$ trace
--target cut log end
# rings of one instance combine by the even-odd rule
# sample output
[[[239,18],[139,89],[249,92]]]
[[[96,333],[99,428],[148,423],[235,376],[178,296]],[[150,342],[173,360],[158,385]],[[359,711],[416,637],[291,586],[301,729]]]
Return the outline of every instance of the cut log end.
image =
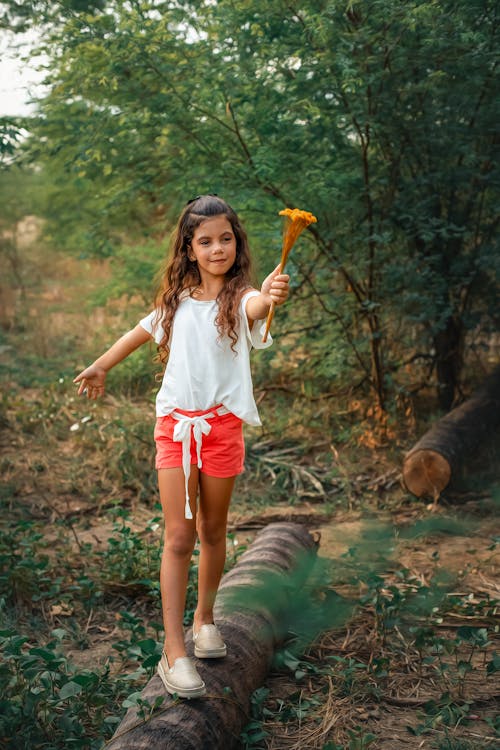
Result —
[[[449,463],[441,454],[431,450],[416,450],[407,455],[403,468],[403,479],[407,490],[417,497],[427,497],[437,500],[450,481],[451,475],[451,468]]]
[[[403,479],[408,490],[418,497],[429,497],[436,501],[451,479],[456,475],[467,460],[478,448],[483,441],[491,439],[492,434],[500,427],[500,366],[498,366],[470,398],[435,423],[420,439],[405,458],[403,469]]]

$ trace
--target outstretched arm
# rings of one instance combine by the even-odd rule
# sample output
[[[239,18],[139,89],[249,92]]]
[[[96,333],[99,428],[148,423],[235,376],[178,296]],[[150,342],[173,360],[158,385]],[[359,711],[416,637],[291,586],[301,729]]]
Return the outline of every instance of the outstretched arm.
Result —
[[[289,274],[279,273],[280,266],[277,266],[272,273],[268,275],[262,284],[259,296],[252,297],[247,301],[246,310],[247,315],[250,325],[256,320],[262,320],[267,316],[272,302],[278,306],[284,304],[289,295]]]
[[[146,342],[151,340],[150,334],[143,328],[139,324],[135,328],[125,334],[119,339],[100,357],[93,363],[76,376],[73,382],[79,384],[78,395],[86,394],[88,398],[95,399],[104,394],[106,376],[108,371],[117,364]]]

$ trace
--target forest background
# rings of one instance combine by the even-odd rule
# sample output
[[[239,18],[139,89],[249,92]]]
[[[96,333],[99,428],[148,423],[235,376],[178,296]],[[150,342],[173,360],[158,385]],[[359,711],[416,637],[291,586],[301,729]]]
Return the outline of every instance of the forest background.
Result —
[[[241,215],[249,234],[259,280],[280,260],[280,209],[297,206],[315,213],[319,221],[302,235],[289,260],[293,295],[272,322],[277,344],[253,360],[254,381],[264,428],[248,432],[247,470],[235,500],[233,528],[248,528],[272,508],[282,517],[294,507],[328,528],[341,523],[343,513],[389,521],[383,532],[393,538],[397,512],[412,520],[427,509],[408,498],[397,479],[402,456],[426,425],[465,398],[498,361],[500,254],[498,244],[499,144],[499,3],[491,0],[265,2],[261,1],[64,0],[1,3],[4,29],[37,28],[45,61],[47,91],[29,118],[1,118],[1,334],[4,535],[2,549],[3,672],[7,697],[2,735],[6,748],[23,725],[25,747],[102,746],[130,693],[158,657],[156,555],[150,551],[159,527],[149,419],[154,398],[154,352],[145,348],[110,374],[110,392],[103,405],[76,401],[71,381],[75,374],[150,308],[156,275],[165,257],[172,225],[186,201],[203,192],[223,195]],[[383,747],[383,735],[360,729],[350,712],[344,724],[301,747]],[[112,642],[125,665],[138,660],[137,669],[123,681],[111,661],[101,672],[78,660],[78,652],[94,648],[100,632],[107,653]],[[462,713],[448,712],[443,742],[465,723],[463,683],[472,661],[445,701],[443,689],[432,696],[441,721],[445,705],[461,706]],[[289,747],[265,728],[260,695],[254,727],[246,733],[246,747]],[[481,618],[469,639],[477,638],[491,676],[497,670],[482,591]],[[499,498],[493,453],[486,462],[474,512]],[[357,574],[373,597],[387,596],[381,582],[366,579],[368,562],[360,544]],[[489,504],[485,548],[491,550],[492,510]],[[499,725],[489,715],[486,735]],[[456,655],[468,637],[453,641]],[[237,558],[235,534],[227,544]],[[476,517],[466,533],[479,533]],[[406,579],[407,592],[423,593]],[[363,605],[377,611],[369,595]],[[310,657],[302,672],[318,664]],[[125,631],[116,646],[116,627]]]

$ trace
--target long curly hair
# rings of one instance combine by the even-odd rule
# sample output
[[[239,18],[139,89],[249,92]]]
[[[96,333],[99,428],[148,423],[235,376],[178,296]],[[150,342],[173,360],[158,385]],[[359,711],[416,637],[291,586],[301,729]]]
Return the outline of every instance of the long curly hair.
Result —
[[[164,364],[168,358],[170,337],[175,314],[185,292],[201,284],[201,278],[196,261],[189,260],[188,253],[196,229],[205,219],[222,215],[226,216],[232,227],[236,240],[236,257],[233,265],[226,274],[223,286],[217,297],[218,311],[215,322],[220,337],[227,335],[231,341],[233,351],[239,335],[238,309],[242,292],[251,286],[251,262],[247,235],[236,213],[226,202],[216,195],[201,195],[188,202],[182,212],[172,237],[170,254],[165,268],[161,275],[159,287],[155,300],[155,304],[164,334],[158,348],[160,359]]]

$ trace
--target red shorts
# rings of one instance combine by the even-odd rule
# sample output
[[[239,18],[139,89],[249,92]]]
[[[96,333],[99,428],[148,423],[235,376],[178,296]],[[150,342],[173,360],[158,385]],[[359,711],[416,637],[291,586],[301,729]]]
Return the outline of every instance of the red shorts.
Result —
[[[244,471],[245,447],[243,437],[242,420],[230,412],[220,415],[216,413],[219,407],[215,407],[209,410],[195,411],[188,411],[177,409],[172,413],[186,416],[190,418],[204,416],[207,424],[211,427],[208,434],[202,434],[200,444],[201,471],[207,475],[224,478],[238,475]],[[156,445],[156,469],[175,468],[183,466],[182,459],[182,441],[174,441],[174,431],[179,420],[170,415],[157,418],[154,433]],[[190,454],[191,464],[198,464],[197,449],[193,428],[191,429],[190,448]]]

